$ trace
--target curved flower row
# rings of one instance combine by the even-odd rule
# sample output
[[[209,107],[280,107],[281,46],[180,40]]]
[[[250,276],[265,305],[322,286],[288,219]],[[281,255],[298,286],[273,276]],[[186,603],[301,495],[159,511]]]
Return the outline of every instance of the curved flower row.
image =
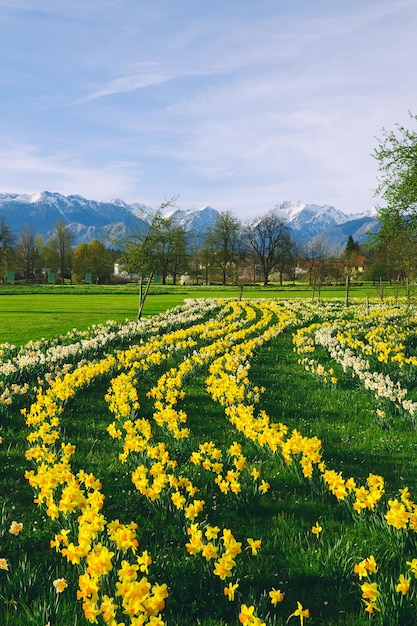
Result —
[[[30,388],[28,378],[39,382],[44,376],[47,382],[63,373],[70,371],[84,360],[101,357],[123,345],[130,344],[134,341],[147,340],[150,335],[159,336],[174,328],[180,328],[194,324],[212,314],[219,308],[219,302],[213,299],[189,302],[156,317],[119,323],[109,320],[106,324],[94,325],[86,331],[72,330],[65,335],[49,340],[31,342],[19,348],[4,344],[0,348],[0,406],[10,406],[15,396],[26,394]],[[19,382],[25,380],[24,385]]]

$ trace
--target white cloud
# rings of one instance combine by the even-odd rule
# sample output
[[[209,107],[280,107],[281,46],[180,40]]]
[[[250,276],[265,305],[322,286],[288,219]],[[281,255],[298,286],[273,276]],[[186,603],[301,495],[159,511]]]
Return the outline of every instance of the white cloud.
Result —
[[[93,166],[82,162],[77,155],[71,155],[66,152],[58,152],[51,154],[42,154],[37,146],[2,139],[0,143],[0,190],[8,192],[31,193],[38,191],[56,191],[68,195],[76,193],[91,199],[104,200],[115,196],[115,190],[128,197],[132,197],[137,179],[137,165],[127,162],[108,162],[103,166]]]

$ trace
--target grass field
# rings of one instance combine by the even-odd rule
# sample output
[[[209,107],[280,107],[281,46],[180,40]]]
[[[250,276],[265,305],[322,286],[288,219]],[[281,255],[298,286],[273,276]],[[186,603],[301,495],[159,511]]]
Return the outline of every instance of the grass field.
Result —
[[[31,340],[37,340],[50,337],[67,332],[73,328],[83,330],[94,324],[103,323],[109,320],[121,321],[135,318],[138,310],[137,285],[98,286],[7,285],[0,287],[0,343],[7,342],[21,346]],[[183,303],[187,298],[228,297],[239,297],[238,287],[194,287],[160,286],[154,285],[146,301],[143,316],[150,316]],[[243,293],[244,298],[274,297],[281,298],[302,298],[311,299],[311,289],[306,285],[301,284],[296,286],[288,285],[281,287],[273,285],[267,287],[255,286],[245,286]],[[371,284],[358,286],[352,285],[350,292],[351,297],[363,298],[367,295],[371,298],[379,296],[379,286]],[[344,286],[332,287],[328,286],[322,289],[321,298],[344,298]],[[395,287],[384,286],[385,295],[395,292]]]
[[[203,300],[137,324],[122,324],[34,346],[28,351],[3,352],[0,424],[0,623],[16,626],[123,625],[153,624],[217,626],[244,624],[342,626],[415,624],[417,556],[416,528],[417,447],[417,322],[413,302],[371,302],[369,314],[360,300],[347,307],[335,299],[315,305],[299,299],[212,303]],[[105,322],[104,303],[117,301],[122,320],[129,306],[118,303],[123,297],[135,299],[135,293],[63,293],[3,296],[49,303],[61,301],[62,313],[69,314],[64,298],[92,301]],[[154,312],[174,293],[153,294]],[[44,331],[61,321],[64,333],[67,319],[60,314]],[[190,298],[193,289],[175,293]],[[35,493],[42,506],[33,502]]]

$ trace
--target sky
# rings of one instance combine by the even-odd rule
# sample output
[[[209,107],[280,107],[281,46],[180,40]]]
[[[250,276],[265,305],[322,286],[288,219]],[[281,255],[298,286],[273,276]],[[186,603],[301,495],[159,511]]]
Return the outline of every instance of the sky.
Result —
[[[174,197],[179,208],[190,209],[208,205],[220,211],[231,211],[241,220],[265,213],[281,201],[290,200],[333,206],[347,215],[366,211],[381,201],[374,194],[379,174],[374,152],[386,130],[395,130],[397,123],[413,128],[417,93],[417,3],[413,0],[156,0],[0,0],[0,193],[35,193],[47,191],[104,201],[119,198],[129,203],[139,202],[155,208]]]

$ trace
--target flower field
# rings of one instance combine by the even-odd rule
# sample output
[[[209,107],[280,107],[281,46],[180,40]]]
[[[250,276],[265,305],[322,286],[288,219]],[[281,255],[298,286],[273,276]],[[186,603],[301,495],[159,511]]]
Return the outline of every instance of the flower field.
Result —
[[[4,625],[68,626],[92,624],[123,626],[199,624],[203,626],[291,624],[312,625],[415,624],[417,576],[417,504],[413,502],[417,488],[417,314],[409,301],[353,302],[347,308],[339,299],[315,304],[302,300],[196,300],[141,322],[109,323],[24,346],[0,345],[0,621]]]

